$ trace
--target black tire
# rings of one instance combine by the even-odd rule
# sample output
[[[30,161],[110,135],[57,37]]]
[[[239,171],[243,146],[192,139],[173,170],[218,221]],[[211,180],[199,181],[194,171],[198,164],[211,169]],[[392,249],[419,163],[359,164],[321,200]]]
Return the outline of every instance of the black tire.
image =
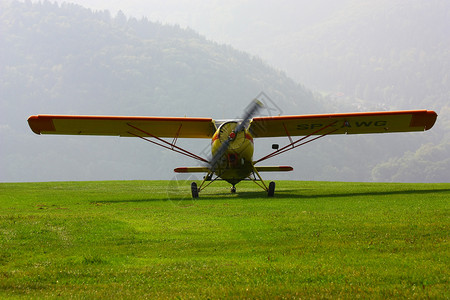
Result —
[[[194,199],[199,197],[198,190],[196,182],[192,182],[191,185],[192,198],[194,198]]]
[[[231,189],[231,193],[233,194],[236,193],[236,188],[233,186]]]
[[[274,183],[273,181],[269,183],[268,195],[269,197],[273,197],[274,196],[275,188],[275,181]]]

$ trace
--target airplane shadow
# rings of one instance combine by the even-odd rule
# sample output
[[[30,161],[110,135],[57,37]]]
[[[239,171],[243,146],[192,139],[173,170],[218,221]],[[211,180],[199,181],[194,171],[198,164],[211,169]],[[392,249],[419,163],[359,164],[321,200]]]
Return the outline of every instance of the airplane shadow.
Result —
[[[422,195],[440,193],[446,193],[450,192],[450,189],[428,189],[424,190],[407,190],[385,191],[377,191],[357,192],[351,193],[353,192],[343,193],[334,193],[322,194],[318,193],[313,195],[302,195],[297,194],[297,197],[305,199],[309,198],[313,199],[322,198],[343,198],[352,197],[371,196],[380,197],[378,196],[399,195]]]
[[[423,195],[441,193],[449,193],[450,189],[437,189],[415,190],[376,191],[359,192],[331,193],[327,193],[321,194],[319,189],[315,194],[308,188],[308,194],[302,194],[302,189],[293,189],[291,190],[280,190],[278,193],[276,192],[274,197],[268,197],[264,191],[239,192],[235,194],[226,193],[208,194],[201,194],[199,198],[193,199],[188,195],[176,197],[147,198],[141,199],[125,199],[109,200],[91,201],[92,204],[103,204],[126,203],[159,202],[174,202],[188,204],[196,201],[213,200],[260,199],[264,198],[271,201],[275,201],[278,199],[290,199],[294,200],[299,199],[310,199],[333,198],[339,198],[360,197],[369,196],[376,197],[392,195]]]

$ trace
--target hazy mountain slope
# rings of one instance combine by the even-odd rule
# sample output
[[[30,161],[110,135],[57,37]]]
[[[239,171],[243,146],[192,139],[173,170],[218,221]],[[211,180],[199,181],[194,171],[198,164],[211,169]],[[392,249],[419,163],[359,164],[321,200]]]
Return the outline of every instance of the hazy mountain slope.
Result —
[[[190,27],[212,39],[226,42],[239,49],[258,55],[274,66],[285,71],[297,81],[320,90],[344,92],[346,96],[356,96],[366,101],[381,102],[400,107],[415,104],[421,104],[434,91],[448,87],[450,29],[449,22],[450,2],[439,0],[424,1],[420,0],[342,0],[296,1],[288,0],[281,3],[276,1],[234,0],[219,2],[172,0],[161,2],[156,0],[119,2],[99,0],[72,0],[90,7],[120,9],[137,16],[144,15],[164,21]]]
[[[379,109],[408,109],[423,108],[435,110],[439,116],[435,128],[423,138],[424,145],[417,148],[412,146],[402,154],[393,152],[393,157],[374,166],[371,179],[379,181],[450,181],[450,38],[450,2],[437,0],[425,1],[416,0],[374,1],[358,1],[348,1],[337,10],[324,22],[311,23],[295,33],[289,32],[279,36],[275,43],[266,43],[259,45],[269,61],[285,69],[290,76],[315,89],[322,91],[324,105],[336,111]],[[282,50],[279,54],[271,51],[275,45]],[[392,147],[399,147],[400,143],[393,141]]]
[[[45,180],[135,178],[170,178],[175,163],[186,164],[182,159],[143,143],[108,138],[78,137],[39,137],[32,134],[25,121],[29,115],[41,113],[194,116],[206,116],[219,119],[239,117],[250,100],[263,90],[276,99],[278,107],[307,113],[320,111],[320,107],[314,100],[312,94],[285,76],[245,53],[206,40],[194,32],[173,26],[164,26],[144,20],[127,19],[122,13],[111,19],[108,12],[94,12],[75,5],[65,4],[61,6],[47,2],[39,4],[12,2],[11,4],[3,3],[0,12],[0,65],[1,69],[0,80],[0,132],[2,141],[1,170],[0,180]],[[197,152],[208,146],[210,141],[203,141]]]
[[[303,29],[294,34],[279,37],[277,45],[290,55],[282,55],[277,58],[293,78],[322,90],[338,91],[373,102],[380,102],[400,107],[408,105],[430,103],[430,92],[448,91],[450,66],[450,41],[447,37],[450,33],[449,19],[450,3],[446,1],[415,1],[398,0],[394,1],[354,1],[343,7],[326,21]]]

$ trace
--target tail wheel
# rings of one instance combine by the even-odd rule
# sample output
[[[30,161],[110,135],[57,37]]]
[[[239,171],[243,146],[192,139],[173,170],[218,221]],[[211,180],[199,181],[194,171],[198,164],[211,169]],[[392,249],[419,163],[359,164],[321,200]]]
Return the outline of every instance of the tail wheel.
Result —
[[[192,198],[194,198],[194,199],[199,197],[198,192],[198,190],[196,182],[192,182],[191,185]]]
[[[275,188],[275,181],[274,183],[273,181],[269,183],[268,195],[269,197],[273,197],[274,196]]]

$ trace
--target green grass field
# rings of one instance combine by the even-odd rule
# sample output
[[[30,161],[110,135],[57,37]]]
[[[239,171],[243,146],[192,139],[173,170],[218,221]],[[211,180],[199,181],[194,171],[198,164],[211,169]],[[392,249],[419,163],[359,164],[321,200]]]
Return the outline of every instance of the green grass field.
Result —
[[[275,198],[269,198],[252,182],[238,184],[238,193],[232,196],[226,183],[214,184],[195,200],[191,200],[189,184],[165,181],[130,181],[117,182],[0,183],[0,298],[114,298],[357,298],[449,298],[449,256],[449,216],[450,184],[393,184],[278,181]]]

